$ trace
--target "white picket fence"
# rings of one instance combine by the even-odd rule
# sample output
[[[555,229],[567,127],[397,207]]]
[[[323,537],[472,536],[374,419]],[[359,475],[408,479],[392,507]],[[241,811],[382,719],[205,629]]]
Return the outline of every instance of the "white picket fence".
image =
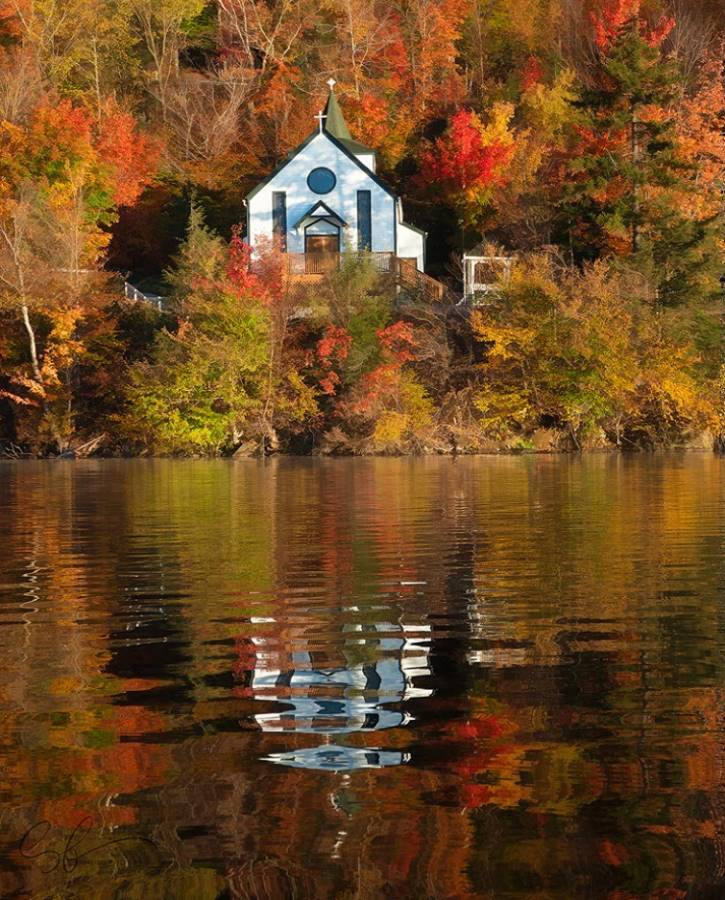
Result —
[[[164,302],[166,298],[159,295],[144,293],[128,282],[124,282],[124,293],[126,298],[135,302],[143,302],[148,303],[154,306],[161,312],[164,307]]]

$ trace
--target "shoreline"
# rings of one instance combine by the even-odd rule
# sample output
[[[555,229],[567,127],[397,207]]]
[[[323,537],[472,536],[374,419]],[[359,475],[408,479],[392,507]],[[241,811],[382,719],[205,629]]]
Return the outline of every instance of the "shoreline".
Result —
[[[140,460],[155,461],[271,461],[277,459],[321,460],[406,459],[424,459],[441,458],[454,459],[517,457],[565,457],[612,456],[633,457],[672,454],[706,454],[716,456],[725,456],[725,452],[716,447],[680,446],[624,449],[620,448],[586,448],[578,450],[546,450],[522,448],[503,448],[499,450],[480,450],[449,452],[440,451],[396,453],[388,452],[348,453],[303,453],[285,452],[245,454],[156,454],[152,453],[79,455],[71,452],[56,455],[0,453],[0,462],[36,462],[40,461],[59,462]]]

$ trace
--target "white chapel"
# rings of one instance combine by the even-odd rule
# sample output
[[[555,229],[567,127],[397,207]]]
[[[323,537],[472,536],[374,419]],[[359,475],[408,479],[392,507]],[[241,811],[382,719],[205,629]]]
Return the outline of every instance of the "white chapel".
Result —
[[[265,240],[273,243],[290,256],[290,271],[311,274],[327,271],[336,266],[341,252],[348,251],[390,255],[393,259],[406,260],[420,272],[425,270],[425,232],[403,221],[402,200],[376,175],[376,151],[352,139],[334,92],[334,82],[331,78],[328,100],[324,111],[317,116],[318,126],[302,144],[290,153],[285,161],[247,195],[247,241],[253,248]]]

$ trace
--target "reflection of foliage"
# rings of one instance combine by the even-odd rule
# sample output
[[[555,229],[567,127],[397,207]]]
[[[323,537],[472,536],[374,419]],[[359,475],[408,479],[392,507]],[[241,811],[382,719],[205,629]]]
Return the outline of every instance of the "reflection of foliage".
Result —
[[[458,786],[461,805],[469,810],[487,806],[503,809],[518,809],[524,802],[529,809],[539,814],[572,817],[600,796],[604,787],[602,773],[598,764],[588,760],[580,748],[570,744],[548,744],[531,741],[522,733],[522,722],[514,718],[514,711],[501,709],[499,703],[499,712],[492,714],[483,708],[465,721],[452,723],[446,734],[458,751],[451,762],[450,771],[460,780]]]
[[[177,867],[162,883],[179,891],[211,891],[266,875],[300,885],[314,871],[316,893],[356,892],[359,862],[363,889],[375,897],[386,883],[404,892],[420,884],[474,898],[492,890],[555,892],[561,884],[586,897],[606,879],[607,889],[637,895],[709,884],[719,843],[722,663],[717,644],[719,549],[716,540],[721,467],[711,455],[620,460],[604,456],[577,461],[481,460],[378,460],[305,462],[133,461],[53,469],[32,479],[8,478],[6,494],[13,521],[0,560],[2,603],[35,589],[43,626],[7,623],[2,700],[3,795],[11,798],[20,833],[42,818],[66,835],[92,810],[97,834],[146,835],[159,842]],[[429,654],[433,672],[419,683],[435,693],[403,705],[414,719],[408,728],[348,736],[350,745],[412,752],[411,766],[355,774],[348,788],[355,801],[329,802],[316,775],[282,779],[256,762],[269,748],[248,717],[255,714],[238,684],[257,664],[285,671],[295,653],[309,651],[321,668],[398,660],[398,649],[376,643],[383,623],[403,623],[423,639],[408,655]],[[157,856],[130,848],[123,891],[162,892]],[[112,674],[125,651],[149,647],[158,675]],[[110,861],[90,859],[76,874],[78,891],[97,879],[118,892]],[[136,623],[166,628],[165,637],[142,644]],[[17,584],[17,568],[31,549],[34,577]],[[223,841],[227,876],[206,868]],[[328,850],[342,826],[349,836],[331,862]],[[460,587],[472,581],[486,589],[469,594]],[[469,647],[480,651],[474,662],[464,662]],[[79,526],[68,543],[68,518]]]

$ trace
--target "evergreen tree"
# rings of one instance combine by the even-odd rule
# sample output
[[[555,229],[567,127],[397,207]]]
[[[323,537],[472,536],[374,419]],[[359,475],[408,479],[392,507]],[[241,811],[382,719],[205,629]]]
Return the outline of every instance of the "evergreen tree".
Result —
[[[198,288],[201,284],[213,284],[222,278],[227,263],[225,243],[206,224],[203,210],[196,199],[192,197],[185,240],[181,245],[175,258],[173,268],[164,273],[165,280],[171,289],[173,297],[182,308],[187,300]]]
[[[679,200],[697,184],[697,167],[679,152],[673,109],[682,79],[674,62],[663,57],[661,45],[667,30],[665,25],[650,31],[638,17],[632,17],[617,28],[613,36],[600,35],[598,76],[594,85],[583,89],[576,103],[581,112],[569,168],[569,182],[562,201],[561,238],[580,260],[613,254],[629,258],[627,262],[650,281],[657,301],[670,306],[716,290],[716,223],[713,218],[698,220],[682,212]]]

